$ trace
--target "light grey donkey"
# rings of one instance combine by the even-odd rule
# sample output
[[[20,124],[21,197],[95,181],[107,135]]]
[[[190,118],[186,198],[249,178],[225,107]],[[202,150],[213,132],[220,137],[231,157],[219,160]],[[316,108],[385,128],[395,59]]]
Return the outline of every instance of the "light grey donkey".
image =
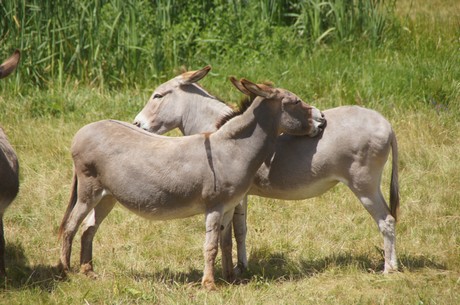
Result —
[[[384,241],[384,273],[398,270],[395,246],[395,226],[399,204],[398,167],[398,148],[395,134],[389,122],[381,115],[375,111],[356,106],[344,106],[323,111],[327,122],[324,132],[317,137],[300,137],[284,134],[278,137],[274,154],[270,154],[257,172],[254,181],[248,193],[253,195],[286,200],[300,200],[319,196],[340,182],[348,186],[372,217],[376,223]],[[160,85],[154,92],[142,111],[135,117],[134,124],[142,124],[149,127],[149,131],[161,134],[178,127],[184,135],[213,131],[217,129],[216,122],[231,109],[195,83],[206,76],[211,67],[206,67],[200,70],[186,72]],[[237,244],[238,259],[237,272],[247,267],[247,258],[245,241],[246,235],[246,199],[242,204],[236,207],[233,222]],[[392,170],[390,186],[390,206],[388,206],[381,191],[381,182],[383,170],[391,150],[392,154]],[[232,78],[233,84],[246,95],[252,94]]]

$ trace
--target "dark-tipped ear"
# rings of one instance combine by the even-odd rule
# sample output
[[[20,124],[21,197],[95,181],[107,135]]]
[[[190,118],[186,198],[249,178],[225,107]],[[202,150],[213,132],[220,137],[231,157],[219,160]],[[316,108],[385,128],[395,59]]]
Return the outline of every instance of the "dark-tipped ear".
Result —
[[[271,98],[273,95],[273,89],[267,86],[260,86],[246,79],[242,78],[240,82],[244,88],[250,92],[252,94],[266,98]]]
[[[252,95],[250,91],[245,88],[240,81],[237,80],[234,76],[230,76],[229,79],[234,86],[241,92],[246,95],[250,96]]]
[[[20,52],[17,48],[14,52],[5,62],[0,65],[0,79],[5,77],[12,73],[17,66],[19,62],[20,58]]]
[[[212,66],[208,65],[203,68],[199,70],[195,71],[190,71],[186,72],[181,75],[182,79],[181,83],[184,84],[189,84],[197,82],[206,76],[211,69],[211,67]]]

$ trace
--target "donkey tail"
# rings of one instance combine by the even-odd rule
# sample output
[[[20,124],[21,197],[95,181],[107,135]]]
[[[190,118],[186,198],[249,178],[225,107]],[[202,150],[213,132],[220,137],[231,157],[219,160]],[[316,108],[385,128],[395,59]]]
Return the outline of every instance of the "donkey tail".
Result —
[[[71,193],[68,205],[63,218],[59,229],[58,238],[59,239],[61,238],[65,228],[66,224],[73,209],[76,204],[77,200],[77,192],[78,180],[74,169],[73,173],[73,177],[71,189]]]
[[[397,222],[399,209],[400,202],[399,193],[398,170],[398,147],[395,133],[393,130],[391,139],[392,153],[392,169],[391,173],[390,192],[390,212],[393,217]]]

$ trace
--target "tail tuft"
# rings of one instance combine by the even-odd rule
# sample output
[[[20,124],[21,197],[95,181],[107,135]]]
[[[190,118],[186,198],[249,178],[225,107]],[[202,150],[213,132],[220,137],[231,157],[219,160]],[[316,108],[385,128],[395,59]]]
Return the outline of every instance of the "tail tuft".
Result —
[[[393,131],[391,140],[392,152],[392,167],[390,187],[390,212],[396,222],[398,219],[399,207],[400,203],[399,192],[398,169],[398,149],[396,137],[395,133]]]
[[[74,169],[73,173],[73,177],[71,189],[71,193],[68,205],[61,223],[58,234],[58,239],[60,239],[61,238],[68,220],[71,213],[77,201],[77,192],[78,180]]]

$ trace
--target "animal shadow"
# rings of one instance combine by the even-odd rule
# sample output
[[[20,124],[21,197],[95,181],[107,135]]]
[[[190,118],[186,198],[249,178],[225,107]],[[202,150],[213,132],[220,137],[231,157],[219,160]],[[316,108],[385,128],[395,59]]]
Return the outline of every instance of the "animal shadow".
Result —
[[[410,271],[415,271],[419,269],[427,269],[448,270],[447,265],[441,262],[437,262],[436,258],[423,255],[412,256],[414,255],[400,254],[399,264],[403,271],[405,270]]]
[[[307,259],[292,260],[284,254],[280,252],[269,252],[264,249],[256,249],[252,251],[249,260],[249,270],[242,275],[246,282],[255,279],[267,281],[287,280],[299,280],[305,278],[311,277],[317,274],[323,273],[332,268],[341,268],[352,267],[363,272],[370,273],[382,273],[384,268],[383,250],[376,247],[380,257],[376,256],[371,253],[357,255],[349,252],[343,252],[322,257]],[[435,258],[424,256],[414,256],[403,253],[398,261],[400,272],[410,271],[410,272],[426,268],[442,270],[448,269],[444,263],[437,262]]]
[[[375,255],[371,253],[357,255],[349,252],[342,252],[318,258],[293,260],[287,257],[287,255],[281,252],[271,252],[264,248],[252,250],[248,262],[249,268],[242,274],[238,278],[234,284],[245,284],[256,281],[273,282],[283,280],[296,281],[315,276],[333,268],[344,268],[351,267],[356,269],[365,273],[382,273],[384,265],[383,250],[377,247],[375,248],[379,255]],[[170,285],[177,285],[200,286],[203,273],[202,269],[190,269],[184,272],[177,272],[167,267],[162,270],[151,273],[141,272],[135,270],[131,271],[129,276],[137,280],[153,280]],[[401,254],[399,260],[400,272],[412,272],[424,268],[443,270],[448,269],[444,263],[438,262],[436,258],[420,255]],[[222,271],[219,260],[215,269],[216,283],[218,286],[229,284],[221,278]]]
[[[379,268],[383,267],[383,263],[373,261],[370,257],[363,255],[356,256],[349,253],[345,253],[333,254],[329,256],[316,258],[309,260],[304,259],[296,260],[289,259],[284,253],[279,252],[267,253],[263,250],[257,251],[252,252],[248,262],[249,266],[249,270],[242,275],[246,277],[249,276],[253,278],[262,278],[266,280],[273,281],[284,279],[297,280],[314,276],[316,274],[322,273],[329,269],[336,267],[344,267],[353,266],[366,272],[376,272]]]
[[[0,291],[4,289],[38,288],[44,291],[50,292],[53,291],[58,283],[66,280],[65,274],[57,266],[53,266],[38,264],[40,265],[30,266],[23,247],[21,243],[11,244],[11,243],[6,246],[6,254],[7,278],[0,279]]]
[[[201,281],[203,274],[203,270],[191,268],[187,271],[181,272],[175,271],[167,267],[162,270],[154,272],[141,272],[136,270],[132,270],[128,275],[129,276],[136,280],[150,280],[152,279],[158,282],[164,283],[170,285],[174,285],[178,284],[183,285],[197,286],[201,285]],[[216,269],[216,275],[221,271]]]

